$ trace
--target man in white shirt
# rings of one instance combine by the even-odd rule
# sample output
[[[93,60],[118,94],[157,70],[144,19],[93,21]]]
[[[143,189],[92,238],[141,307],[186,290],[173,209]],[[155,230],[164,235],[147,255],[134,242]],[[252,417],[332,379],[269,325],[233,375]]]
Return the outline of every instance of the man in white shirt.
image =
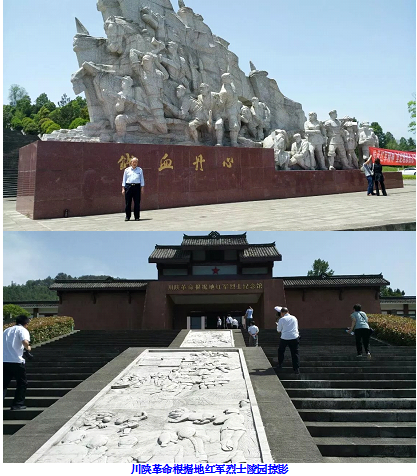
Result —
[[[251,326],[252,322],[251,322],[253,318],[253,309],[250,305],[246,311],[245,315],[246,325],[248,329]]]
[[[122,193],[125,197],[126,208],[125,209],[126,216],[125,221],[129,221],[131,217],[131,209],[132,199],[134,202],[134,213],[135,221],[140,221],[140,206],[141,196],[144,191],[144,178],[142,169],[138,165],[138,159],[133,156],[130,162],[131,166],[125,169],[122,184]]]
[[[249,336],[249,346],[253,346],[257,347],[258,345],[258,340],[259,328],[255,325],[255,321],[252,321],[252,325],[250,326],[248,330]]]
[[[228,315],[226,319],[226,325],[227,329],[232,329],[233,319],[231,316],[232,315]]]
[[[289,346],[291,353],[293,369],[296,374],[300,374],[299,367],[299,340],[298,321],[296,317],[291,315],[286,307],[278,306],[274,308],[277,314],[277,332],[281,334],[280,342],[278,350],[278,369],[282,368],[286,347]]]
[[[10,410],[21,410],[26,409],[25,403],[25,399],[27,384],[25,361],[23,354],[24,349],[30,351],[30,335],[27,328],[30,321],[27,316],[21,315],[16,318],[16,325],[5,330],[3,334],[3,399],[5,398],[8,386],[13,378],[16,380],[16,389],[14,399]]]
[[[232,324],[233,329],[238,329],[239,325],[238,321],[235,317],[234,319],[233,317]]]

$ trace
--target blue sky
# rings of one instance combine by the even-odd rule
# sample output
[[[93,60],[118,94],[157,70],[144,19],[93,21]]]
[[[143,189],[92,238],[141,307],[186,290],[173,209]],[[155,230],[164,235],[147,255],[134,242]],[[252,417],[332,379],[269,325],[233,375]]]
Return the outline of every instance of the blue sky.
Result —
[[[89,274],[102,274],[131,279],[157,279],[156,265],[146,262],[156,244],[169,245],[180,244],[183,236],[182,232],[3,232],[4,251],[3,274],[3,284],[8,285],[12,282],[21,284],[30,279],[42,279],[48,276],[55,277],[60,271],[75,276]],[[409,295],[415,295],[416,283],[416,234],[412,232],[248,232],[247,236],[250,243],[275,243],[284,260],[275,264],[273,276],[287,276],[306,275],[315,259],[327,260],[336,274],[383,274],[391,283],[392,287],[403,289]],[[189,235],[207,234],[208,232],[190,232]]]
[[[360,120],[376,121],[398,139],[402,136],[409,137],[407,103],[416,92],[415,31],[415,0],[293,0],[289,1],[275,0],[209,0],[186,0],[186,4],[202,15],[213,32],[231,43],[230,48],[239,56],[241,68],[248,74],[250,59],[260,69],[267,70],[276,81],[284,95],[303,104],[304,112],[317,111],[320,120],[328,119],[328,111],[337,108],[340,117],[353,114]],[[72,39],[75,33],[74,17],[78,17],[93,36],[104,36],[101,13],[96,10],[96,0],[4,0],[4,77],[3,100],[6,105],[10,85],[14,83],[24,86],[33,100],[45,91],[55,103],[65,93],[74,99],[70,78],[78,67],[75,54],[72,50]]]

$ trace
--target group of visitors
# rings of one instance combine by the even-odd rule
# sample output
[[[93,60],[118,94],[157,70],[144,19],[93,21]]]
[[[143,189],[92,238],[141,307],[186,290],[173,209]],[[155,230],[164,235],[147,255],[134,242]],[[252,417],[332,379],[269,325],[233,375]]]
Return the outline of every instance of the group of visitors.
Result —
[[[383,167],[380,162],[378,158],[373,162],[372,154],[367,161],[363,165],[361,170],[365,173],[368,183],[367,195],[371,196],[375,195],[380,196],[379,185],[381,188],[382,194],[387,197],[387,193],[385,187],[383,171]],[[374,186],[376,190],[376,194],[374,191]]]
[[[3,401],[6,396],[7,389],[12,379],[16,379],[16,390],[11,410],[24,410],[27,384],[24,350],[31,351],[29,330],[27,329],[30,321],[27,316],[21,315],[16,318],[16,325],[8,328],[3,333]],[[282,369],[286,348],[289,347],[291,353],[292,365],[295,374],[300,374],[299,350],[300,337],[297,318],[289,313],[287,307],[276,306],[274,309],[276,313],[276,321],[277,331],[280,335],[280,341],[278,349],[278,369]],[[351,315],[352,325],[346,331],[350,334],[354,333],[358,358],[363,355],[363,347],[366,357],[371,358],[369,342],[372,331],[368,323],[368,317],[361,309],[361,304],[356,304]],[[250,306],[245,315],[248,324],[249,346],[258,346],[259,329],[253,318],[253,310]],[[229,314],[226,320],[228,329],[238,328],[238,321]],[[222,321],[219,315],[217,325],[221,329]]]
[[[237,319],[232,317],[229,313],[225,321],[225,327],[228,329],[238,329],[239,327],[239,323]],[[220,316],[218,316],[217,319],[217,329],[222,329],[224,326],[222,320]]]
[[[277,331],[280,335],[280,341],[278,349],[278,365],[277,369],[282,369],[285,355],[286,348],[289,347],[292,360],[292,366],[295,374],[300,375],[299,349],[300,335],[298,327],[298,321],[296,317],[290,314],[288,308],[279,306],[274,307],[276,314],[276,318]],[[360,303],[353,306],[354,311],[351,315],[352,322],[351,327],[346,331],[350,334],[354,334],[356,343],[357,357],[363,357],[362,349],[364,349],[365,355],[369,358],[371,358],[369,343],[372,332],[368,323],[368,318],[366,314],[362,312]],[[251,325],[248,329],[249,337],[249,346],[258,346],[258,341],[259,329],[256,325],[253,319]]]

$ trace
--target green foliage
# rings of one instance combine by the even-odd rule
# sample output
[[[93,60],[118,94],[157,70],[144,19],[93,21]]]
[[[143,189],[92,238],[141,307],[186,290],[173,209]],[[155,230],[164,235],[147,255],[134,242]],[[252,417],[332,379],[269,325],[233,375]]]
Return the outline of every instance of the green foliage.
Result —
[[[78,278],[61,272],[59,273],[53,278],[49,276],[45,279],[29,280],[24,284],[20,285],[12,282],[9,286],[3,286],[3,301],[13,301],[48,300],[53,301],[58,299],[55,291],[49,290],[49,287],[57,280],[68,280],[77,279],[81,280],[102,279],[108,279],[107,275],[96,276],[94,275],[85,275]]]
[[[410,137],[408,140],[408,148],[407,150],[411,151],[415,151],[416,149],[416,143],[413,138]]]
[[[50,102],[48,97],[46,93],[42,93],[35,101],[35,106],[37,111],[39,111],[42,107],[47,105]]]
[[[23,128],[24,132],[28,135],[38,135],[39,133],[39,129],[35,122],[33,121],[31,122],[30,122]]]
[[[11,127],[11,122],[13,118],[14,112],[15,114],[15,109],[13,106],[7,105],[3,105],[3,128],[6,129],[10,129]]]
[[[70,103],[71,99],[64,93],[61,98],[61,99],[58,103],[58,107],[63,107],[69,103]]]
[[[408,104],[408,110],[411,116],[412,121],[410,122],[409,127],[409,131],[415,133],[416,131],[416,100],[414,99],[413,101],[409,101]]]
[[[28,117],[34,112],[34,108],[31,104],[31,100],[29,96],[25,94],[25,96],[17,101],[15,106],[17,111],[21,111],[24,116],[28,116]]]
[[[57,108],[48,115],[49,118],[54,122],[59,124],[63,124],[63,118],[61,112],[61,108]]]
[[[375,133],[378,137],[379,141],[379,144],[380,148],[385,148],[386,140],[385,135],[382,128],[379,124],[378,122],[373,122],[372,121],[371,126]]]
[[[31,320],[28,326],[28,329],[30,333],[31,344],[38,344],[60,336],[66,335],[73,331],[74,327],[74,321],[72,317],[62,316],[56,316],[52,317],[45,317],[35,318]],[[14,325],[14,324],[3,325],[3,330]]]
[[[9,93],[8,97],[10,102],[10,105],[15,106],[16,106],[17,102],[25,96],[27,96],[27,91],[22,87],[16,84],[12,84],[9,89]]]
[[[74,119],[69,126],[69,129],[76,129],[77,127],[82,126],[88,123],[88,121],[80,117]]]
[[[307,276],[320,276],[324,274],[329,276],[333,276],[334,272],[330,267],[328,262],[320,259],[316,259],[318,260],[315,260],[312,266],[312,270],[308,271]]]
[[[61,127],[60,125],[53,122],[53,123],[49,125],[49,126],[46,130],[46,134],[51,134],[53,131],[61,129]]]
[[[17,316],[21,315],[30,316],[30,313],[24,309],[17,305],[13,304],[5,304],[7,305],[3,305],[3,318],[9,318],[10,314],[14,320]]]
[[[405,296],[405,291],[401,291],[398,287],[396,290],[394,290],[390,287],[385,286],[381,288],[380,295],[382,297],[398,297]]]
[[[374,336],[392,345],[407,346],[416,346],[416,321],[413,319],[399,316],[382,314],[368,314],[368,322],[370,326],[375,332]]]
[[[406,138],[402,137],[401,137],[399,142],[398,145],[399,149],[397,150],[403,151],[407,151],[408,149],[408,143]]]
[[[12,129],[17,130],[22,130],[23,128],[22,120],[17,116],[14,116],[11,121],[11,125]]]

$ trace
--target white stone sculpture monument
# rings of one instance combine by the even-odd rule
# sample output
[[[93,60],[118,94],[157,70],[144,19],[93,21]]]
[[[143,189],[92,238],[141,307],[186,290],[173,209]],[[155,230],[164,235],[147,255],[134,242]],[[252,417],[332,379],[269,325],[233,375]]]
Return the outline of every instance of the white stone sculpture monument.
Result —
[[[228,42],[212,33],[201,15],[197,14],[182,1],[178,2],[179,10],[175,11],[169,0],[97,0],[97,8],[103,16],[106,38],[97,38],[90,35],[87,28],[77,19],[76,23],[77,33],[74,38],[74,48],[80,69],[71,76],[75,94],[85,93],[91,122],[72,131],[62,130],[43,135],[42,140],[171,144],[191,145],[197,143],[253,147],[261,147],[260,140],[277,128],[295,132],[302,129],[305,119],[301,105],[285,97],[266,71],[257,70],[252,63],[249,77],[240,69],[237,56],[228,49]],[[185,88],[183,95],[201,103],[193,110],[188,110],[192,118],[179,115],[177,94],[179,85]],[[245,123],[242,119],[238,99],[249,105],[252,98],[256,98],[252,107],[251,125],[240,133]],[[199,91],[202,83],[206,92]]]
[[[304,170],[315,170],[314,158],[311,154],[309,142],[305,139],[302,139],[301,134],[295,134],[293,138],[295,141],[292,145],[291,149],[291,153],[290,166],[297,166]]]
[[[359,131],[358,124],[353,118],[349,117],[345,117],[342,122],[344,128],[346,132],[346,149],[350,167],[357,169],[359,168],[359,163],[358,158],[356,154],[356,149],[358,145],[358,141]]]

